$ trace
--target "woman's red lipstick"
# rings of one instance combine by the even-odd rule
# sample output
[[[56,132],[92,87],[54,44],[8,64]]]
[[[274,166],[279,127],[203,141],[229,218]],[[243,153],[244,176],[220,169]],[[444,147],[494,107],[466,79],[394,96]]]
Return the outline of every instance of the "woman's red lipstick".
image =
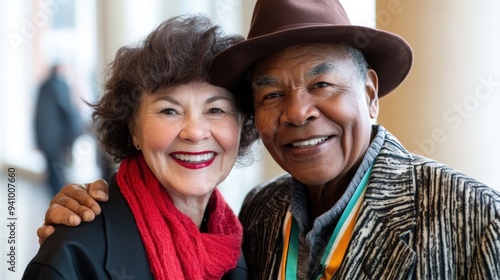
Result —
[[[211,165],[215,159],[217,155],[217,153],[210,151],[206,151],[200,152],[195,153],[189,152],[176,152],[171,154],[172,158],[180,165],[189,169],[201,169],[207,167]]]

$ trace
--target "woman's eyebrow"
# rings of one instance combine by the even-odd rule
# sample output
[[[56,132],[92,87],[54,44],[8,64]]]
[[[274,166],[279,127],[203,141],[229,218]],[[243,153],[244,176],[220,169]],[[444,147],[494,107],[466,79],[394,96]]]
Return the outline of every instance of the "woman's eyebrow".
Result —
[[[160,95],[153,98],[152,103],[163,101],[167,101],[177,105],[181,104],[177,101],[177,100],[167,95]]]
[[[218,101],[219,100],[225,100],[231,102],[231,99],[227,97],[223,96],[216,95],[218,96],[213,96],[207,99],[205,102],[207,104]]]

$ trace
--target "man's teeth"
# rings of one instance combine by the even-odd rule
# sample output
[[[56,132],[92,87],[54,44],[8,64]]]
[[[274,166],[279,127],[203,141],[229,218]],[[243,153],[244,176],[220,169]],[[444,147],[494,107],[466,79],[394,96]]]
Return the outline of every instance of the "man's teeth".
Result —
[[[206,154],[193,155],[181,154],[174,154],[174,157],[182,161],[189,162],[197,163],[198,162],[203,162],[209,160],[214,157],[214,153],[208,153]]]
[[[322,138],[309,139],[309,140],[293,143],[292,142],[292,146],[297,148],[298,147],[302,147],[300,148],[314,146],[325,141],[329,137],[320,137]]]

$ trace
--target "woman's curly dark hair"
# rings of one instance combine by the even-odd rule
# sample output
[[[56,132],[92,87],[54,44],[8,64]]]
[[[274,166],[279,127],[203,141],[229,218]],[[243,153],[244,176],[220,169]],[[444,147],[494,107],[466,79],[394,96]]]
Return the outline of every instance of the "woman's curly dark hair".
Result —
[[[136,46],[129,46],[120,48],[107,70],[103,96],[97,103],[91,105],[94,110],[92,116],[94,129],[102,149],[117,163],[140,152],[133,146],[130,128],[134,123],[142,92],[148,92],[153,93],[159,89],[168,88],[195,81],[208,81],[208,71],[212,58],[221,51],[244,39],[239,35],[225,35],[220,27],[212,23],[210,19],[202,15],[193,15],[175,17],[165,21],[160,25],[142,42]],[[244,117],[243,128],[241,134],[239,157],[246,155],[251,145],[258,137],[253,121],[253,117],[242,112]],[[241,94],[235,94],[237,107],[240,112],[244,101]]]

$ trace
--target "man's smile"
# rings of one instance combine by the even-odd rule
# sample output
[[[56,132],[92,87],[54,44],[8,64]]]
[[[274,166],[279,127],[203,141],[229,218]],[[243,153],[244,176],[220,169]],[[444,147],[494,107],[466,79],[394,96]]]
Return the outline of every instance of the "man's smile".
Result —
[[[306,148],[310,147],[315,146],[322,143],[328,139],[328,137],[320,137],[316,138],[310,139],[303,141],[297,142],[290,144],[295,148]]]

